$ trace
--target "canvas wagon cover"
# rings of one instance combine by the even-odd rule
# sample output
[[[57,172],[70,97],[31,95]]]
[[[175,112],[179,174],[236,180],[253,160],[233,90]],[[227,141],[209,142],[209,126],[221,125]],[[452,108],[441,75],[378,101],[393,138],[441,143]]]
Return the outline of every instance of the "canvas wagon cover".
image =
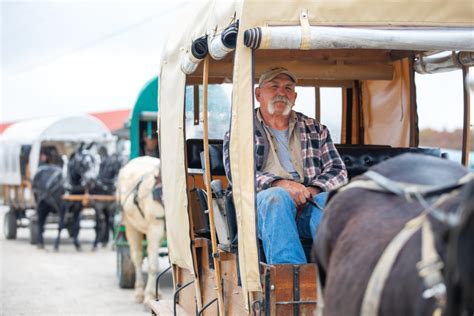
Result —
[[[193,271],[190,236],[182,231],[189,231],[187,206],[184,152],[184,87],[187,77],[180,69],[180,63],[193,40],[206,34],[212,34],[214,29],[221,30],[228,26],[235,13],[240,22],[233,68],[233,76],[232,131],[230,151],[234,198],[238,218],[240,272],[244,293],[261,290],[259,275],[256,235],[255,230],[255,207],[253,143],[253,115],[251,50],[243,45],[243,32],[249,28],[272,25],[300,25],[300,15],[303,10],[308,10],[309,25],[352,26],[364,26],[385,28],[396,27],[427,28],[474,27],[474,7],[471,0],[457,0],[449,1],[441,0],[421,1],[408,0],[386,1],[364,0],[335,0],[331,1],[319,0],[293,1],[281,0],[265,1],[253,0],[249,1],[201,1],[197,7],[191,9],[187,16],[179,20],[181,24],[174,30],[162,56],[159,93],[159,103],[161,107],[159,113],[162,161],[163,185],[169,250],[171,262],[179,266]]]
[[[24,121],[16,123],[8,127],[1,136],[0,141],[0,184],[19,185],[21,181],[20,166],[20,153],[22,145],[31,145],[29,160],[31,175],[36,171],[39,161],[39,155],[42,142],[47,141],[70,142],[87,142],[96,141],[100,142],[109,141],[114,138],[108,129],[101,121],[94,117],[89,115],[80,115],[76,116],[43,118]]]

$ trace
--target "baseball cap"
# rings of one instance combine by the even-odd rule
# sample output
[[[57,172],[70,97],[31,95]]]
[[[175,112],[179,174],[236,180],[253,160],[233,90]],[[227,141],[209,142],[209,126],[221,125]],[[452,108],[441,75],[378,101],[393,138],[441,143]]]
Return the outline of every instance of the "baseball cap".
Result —
[[[281,74],[284,74],[290,77],[290,79],[296,83],[297,83],[297,77],[291,72],[285,68],[281,67],[274,67],[262,73],[259,79],[259,86],[260,86],[265,82],[266,82],[270,81],[276,77]]]

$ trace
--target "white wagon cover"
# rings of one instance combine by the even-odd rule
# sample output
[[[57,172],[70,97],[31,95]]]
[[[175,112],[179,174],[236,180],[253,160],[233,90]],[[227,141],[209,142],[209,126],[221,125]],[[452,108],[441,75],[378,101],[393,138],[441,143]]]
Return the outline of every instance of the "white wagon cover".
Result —
[[[89,142],[91,141],[104,142],[112,140],[113,136],[103,122],[96,118],[90,115],[75,115],[77,116],[55,117],[42,118],[23,121],[14,124],[8,127],[0,137],[0,184],[11,185],[19,185],[21,181],[20,166],[20,154],[21,146],[26,145],[30,145],[31,149],[29,157],[29,164],[31,175],[34,175],[39,163],[39,155],[42,142]]]

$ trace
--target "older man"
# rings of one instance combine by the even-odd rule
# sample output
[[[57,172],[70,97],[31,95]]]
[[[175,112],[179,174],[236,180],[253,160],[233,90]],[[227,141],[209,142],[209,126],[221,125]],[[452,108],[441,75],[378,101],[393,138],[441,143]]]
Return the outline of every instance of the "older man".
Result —
[[[322,208],[326,202],[327,192],[347,183],[347,171],[331,139],[328,129],[315,120],[292,110],[297,96],[295,89],[298,78],[285,68],[275,67],[262,74],[259,80],[259,85],[255,90],[255,95],[260,106],[255,112],[255,119],[257,206],[258,237],[262,240],[266,261],[271,264],[285,263],[302,264],[307,262],[299,237],[314,238],[322,215]],[[224,139],[224,151],[226,172],[230,179],[229,158],[228,154],[229,138],[228,132]]]

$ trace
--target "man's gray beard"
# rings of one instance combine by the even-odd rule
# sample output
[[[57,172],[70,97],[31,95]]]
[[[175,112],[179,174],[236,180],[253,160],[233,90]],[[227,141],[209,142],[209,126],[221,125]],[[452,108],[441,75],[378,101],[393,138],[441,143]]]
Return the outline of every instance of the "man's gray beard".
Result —
[[[277,97],[270,101],[268,108],[268,112],[272,115],[274,114],[275,110],[275,105],[274,107],[275,102],[282,102],[282,100],[285,104],[285,108],[282,114],[286,116],[287,115],[291,112],[292,106],[287,98],[277,98]]]

